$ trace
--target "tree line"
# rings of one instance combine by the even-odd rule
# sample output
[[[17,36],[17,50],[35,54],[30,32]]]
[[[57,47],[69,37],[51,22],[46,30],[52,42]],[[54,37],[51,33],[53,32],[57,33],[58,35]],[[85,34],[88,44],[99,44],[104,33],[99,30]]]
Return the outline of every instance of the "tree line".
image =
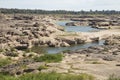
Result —
[[[85,10],[77,11],[72,11],[60,10],[56,10],[48,11],[50,10],[45,10],[33,9],[35,10],[29,9],[10,9],[4,8],[0,8],[0,13],[9,14],[14,14],[18,13],[23,14],[104,14],[109,15],[116,14],[120,14],[120,11],[111,10],[107,10],[97,11],[99,10],[94,11],[90,10],[91,11],[83,11]]]

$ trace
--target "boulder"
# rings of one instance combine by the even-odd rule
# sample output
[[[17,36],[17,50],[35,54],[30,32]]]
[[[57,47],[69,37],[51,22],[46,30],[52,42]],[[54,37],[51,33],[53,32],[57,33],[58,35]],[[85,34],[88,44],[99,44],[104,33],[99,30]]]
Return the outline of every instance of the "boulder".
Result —
[[[109,61],[113,61],[116,60],[116,57],[115,57],[111,55],[107,55],[103,57],[103,60]]]
[[[68,38],[62,38],[61,41],[64,42],[68,43],[69,45],[76,44],[78,43],[74,40],[76,39]]]
[[[4,54],[5,56],[16,57],[19,55],[14,51],[6,51]]]
[[[33,60],[27,59],[23,59],[25,60],[21,60],[16,63],[13,63],[0,68],[0,72],[5,73],[12,75],[18,75],[23,74],[24,68],[23,66],[25,66],[29,64],[33,63]]]
[[[66,47],[70,46],[68,43],[64,42],[63,42],[59,45],[62,47]]]
[[[49,41],[48,44],[49,47],[58,47],[59,46],[59,42],[55,41]]]
[[[68,23],[64,24],[67,26],[76,26],[74,22],[70,22]]]
[[[0,59],[6,59],[8,57],[2,54],[0,54]]]
[[[14,47],[19,50],[23,50],[28,49],[29,45],[28,47],[28,44],[21,44]]]
[[[83,38],[75,38],[75,42],[76,40],[77,44],[81,44],[85,43],[86,40]]]
[[[115,35],[111,36],[106,39],[104,44],[107,45],[109,45],[120,44],[120,36],[113,36]]]
[[[99,37],[94,37],[96,38],[89,38],[93,41],[91,42],[99,42],[100,38],[99,40]]]
[[[40,26],[39,23],[35,22],[37,23],[33,24],[33,27],[39,27]]]

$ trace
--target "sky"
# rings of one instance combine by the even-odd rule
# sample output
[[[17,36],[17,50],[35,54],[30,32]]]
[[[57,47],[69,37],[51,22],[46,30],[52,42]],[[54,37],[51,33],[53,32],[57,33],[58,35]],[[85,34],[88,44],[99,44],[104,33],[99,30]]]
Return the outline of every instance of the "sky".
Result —
[[[85,11],[92,10],[116,10],[120,11],[120,0],[0,0],[0,8],[12,8],[27,9],[36,9],[51,10],[69,10],[76,11],[87,10]]]

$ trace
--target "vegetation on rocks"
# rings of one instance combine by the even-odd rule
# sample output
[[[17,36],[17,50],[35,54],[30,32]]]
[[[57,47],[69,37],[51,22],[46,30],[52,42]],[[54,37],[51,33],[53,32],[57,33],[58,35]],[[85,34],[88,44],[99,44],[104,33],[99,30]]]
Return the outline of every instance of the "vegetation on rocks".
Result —
[[[0,59],[0,67],[7,65],[8,64],[12,62],[8,59]]]
[[[37,69],[40,71],[43,69],[47,69],[47,66],[43,65],[45,66],[41,66]]]
[[[63,55],[61,54],[44,54],[44,55],[39,57],[35,57],[34,60],[37,62],[57,62],[62,61],[62,59]]]
[[[34,52],[38,54],[42,54],[46,53],[46,52],[44,47],[37,46],[35,46],[29,49],[24,50],[27,52]]]
[[[14,78],[16,77],[7,76],[9,75],[6,76],[2,74],[0,74],[0,80],[94,80],[94,77],[90,75],[86,74],[75,75],[69,74],[60,74],[54,72],[50,73],[46,73],[32,74],[26,74],[19,77]]]

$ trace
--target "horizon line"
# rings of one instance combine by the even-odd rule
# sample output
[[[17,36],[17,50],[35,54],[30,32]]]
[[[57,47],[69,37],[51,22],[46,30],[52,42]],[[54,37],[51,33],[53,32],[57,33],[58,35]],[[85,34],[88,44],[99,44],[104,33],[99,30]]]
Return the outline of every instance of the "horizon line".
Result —
[[[37,10],[50,11],[72,11],[76,12],[85,11],[120,11],[120,10],[109,10],[111,9],[107,10],[109,9],[105,10],[106,9],[102,10],[91,10],[93,9],[87,10],[82,10],[84,9],[78,10],[69,10],[57,9],[46,9],[34,8],[0,8],[1,9],[16,9],[23,10],[21,9],[28,10]]]

